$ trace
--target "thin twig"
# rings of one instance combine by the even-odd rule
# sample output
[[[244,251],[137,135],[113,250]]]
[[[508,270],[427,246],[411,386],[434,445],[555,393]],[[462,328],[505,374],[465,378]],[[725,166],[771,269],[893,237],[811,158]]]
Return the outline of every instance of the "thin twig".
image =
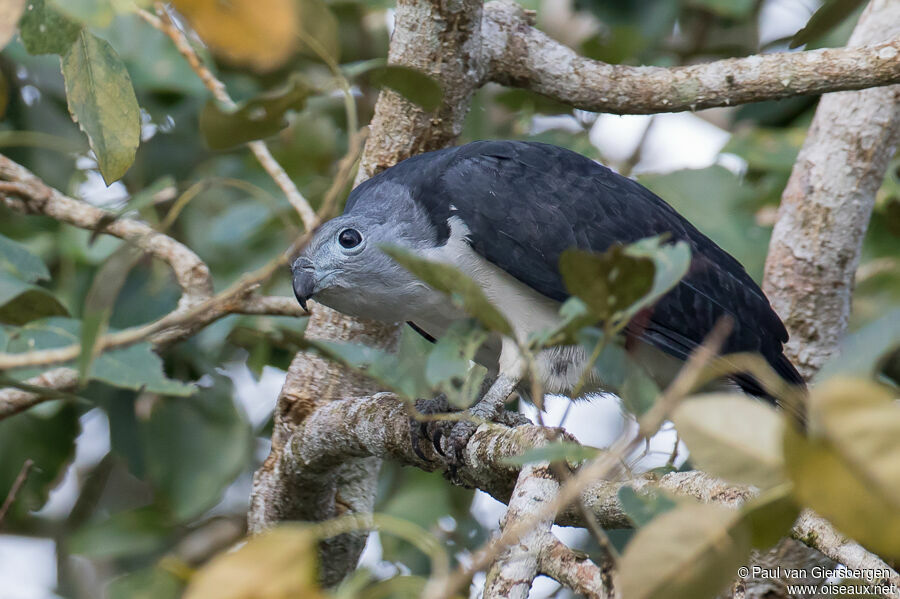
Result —
[[[33,465],[33,461],[28,457],[24,462],[0,509],[0,526],[24,483]]]
[[[596,564],[585,556],[579,555],[554,537],[549,535],[539,556],[539,572],[559,582],[565,587],[589,599],[604,599],[614,596],[611,584],[611,566],[606,564],[600,565]]]
[[[211,320],[200,317],[206,313],[221,315],[230,312],[230,307],[239,304],[243,298],[271,276],[303,248],[311,237],[311,232],[306,232],[294,242],[289,249],[257,270],[242,276],[224,291],[184,310],[177,310],[151,323],[104,335],[97,340],[96,349],[100,352],[137,343],[157,334],[172,330],[189,323],[195,328],[197,324],[206,324]],[[0,370],[55,364],[69,361],[78,357],[81,351],[81,344],[72,344],[66,347],[18,353],[0,353]],[[179,337],[184,334],[180,331],[176,332]]]
[[[140,8],[136,13],[149,24],[169,37],[191,68],[213,95],[215,99],[227,108],[234,108],[236,104],[228,93],[224,85],[203,63],[184,33],[174,22],[164,4],[158,1],[155,5],[156,15]],[[298,213],[307,231],[311,231],[321,222],[309,203],[278,162],[274,158],[265,142],[257,140],[247,144],[263,168],[281,189],[290,203]]]

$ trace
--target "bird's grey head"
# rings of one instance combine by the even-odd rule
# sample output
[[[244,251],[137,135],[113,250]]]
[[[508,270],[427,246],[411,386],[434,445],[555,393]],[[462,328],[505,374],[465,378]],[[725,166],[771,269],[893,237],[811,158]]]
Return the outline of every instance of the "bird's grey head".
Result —
[[[389,322],[399,322],[410,318],[403,310],[426,286],[379,249],[386,245],[400,246],[413,251],[419,251],[435,245],[433,228],[412,200],[406,188],[386,181],[376,187],[360,187],[353,193],[362,192],[370,197],[355,197],[350,211],[323,224],[292,266],[293,286],[296,297],[304,308],[308,299],[313,299],[338,311],[358,317]]]

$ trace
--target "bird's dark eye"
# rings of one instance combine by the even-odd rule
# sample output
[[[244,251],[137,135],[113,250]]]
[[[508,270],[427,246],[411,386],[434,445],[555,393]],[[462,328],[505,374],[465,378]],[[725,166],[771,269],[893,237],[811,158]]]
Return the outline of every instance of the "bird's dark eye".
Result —
[[[358,246],[362,240],[362,236],[357,230],[348,228],[343,230],[339,233],[338,240],[342,247],[348,249]]]

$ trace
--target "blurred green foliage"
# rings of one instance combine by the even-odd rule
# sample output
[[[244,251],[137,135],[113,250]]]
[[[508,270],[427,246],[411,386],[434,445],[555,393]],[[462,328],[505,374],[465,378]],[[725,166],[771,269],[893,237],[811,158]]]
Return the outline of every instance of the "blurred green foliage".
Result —
[[[196,252],[209,265],[217,290],[277,256],[298,235],[300,220],[276,185],[241,144],[262,137],[313,206],[318,206],[349,143],[340,72],[353,86],[360,124],[369,121],[380,87],[389,87],[429,109],[440,101],[442,91],[427,76],[386,65],[389,3],[352,0],[266,2],[270,9],[287,11],[301,38],[259,60],[246,60],[247,45],[227,52],[228,34],[197,48],[239,105],[232,109],[215,101],[167,37],[136,16],[128,3],[112,0],[29,0],[18,35],[0,54],[0,147],[3,153],[67,194],[158,226],[176,205],[180,211],[167,232]],[[1,526],[5,533],[48,536],[57,540],[60,596],[97,597],[105,584],[110,597],[176,597],[187,572],[221,547],[215,544],[199,557],[186,549],[222,519],[244,526],[249,475],[259,464],[267,427],[253,425],[231,382],[217,370],[244,357],[258,376],[267,365],[285,368],[302,341],[304,319],[232,315],[157,356],[146,343],[105,353],[83,366],[84,382],[69,399],[49,402],[0,422],[0,500],[4,499],[27,459],[34,464]],[[115,330],[151,322],[174,309],[180,293],[166,265],[142,258],[121,271],[121,289],[109,305],[88,302],[89,292],[123,244],[40,216],[23,216],[0,207],[0,351],[13,352],[82,342],[84,326]],[[719,166],[638,177],[761,278],[773,213],[815,107],[815,99],[798,98],[712,112],[716,121],[734,134],[723,151],[740,157],[747,167],[740,175]],[[622,64],[676,65],[759,52],[759,2],[706,0],[579,0],[575,14],[538,10],[538,25],[589,57]],[[486,138],[537,138],[604,160],[589,138],[590,118],[533,92],[488,86],[477,93],[460,142]],[[376,510],[415,522],[458,554],[477,548],[488,535],[470,512],[472,491],[449,486],[439,475],[384,465]],[[853,330],[874,321],[900,300],[900,162],[895,161],[879,197],[865,245],[854,301]],[[484,331],[469,322],[427,353],[416,336],[381,369],[390,384],[410,396],[453,386]],[[78,495],[67,514],[38,512],[70,464],[85,413],[99,409],[109,421],[110,453],[78,474]],[[707,565],[730,568],[754,544],[752,518],[792,510],[793,500],[782,492],[765,509],[713,517],[691,538],[700,546],[724,529],[735,531],[733,551],[690,565],[698,573]],[[659,392],[612,344],[599,355],[596,367],[622,386],[629,409],[642,414]],[[429,560],[408,542],[384,534],[383,558],[400,565],[396,588],[368,585],[369,596],[408,595],[428,572]],[[828,9],[801,39],[813,45],[842,45],[851,25],[849,2],[826,2]],[[639,526],[678,509],[669,499],[625,493],[620,497]],[[858,341],[853,375],[870,375],[897,338],[873,342],[869,328]],[[446,271],[444,280],[488,329],[509,326]],[[826,459],[793,439],[787,468],[807,497],[824,493],[799,476],[803,460]],[[199,31],[226,25],[209,20],[209,1],[176,2]],[[530,135],[534,116],[572,115],[573,128]],[[319,344],[318,349],[359,364],[390,358]],[[831,462],[854,458],[844,435],[823,440]],[[265,293],[291,296],[287,272],[265,284]],[[573,333],[584,325],[590,306],[568,304]],[[267,28],[283,14],[252,21],[253,38],[267,39]],[[99,577],[85,579],[70,557],[89,557]],[[646,278],[617,310],[654,291]],[[599,348],[601,331],[580,330],[578,341]],[[553,24],[599,22],[576,36]],[[21,381],[39,371],[20,369],[2,375]],[[656,532],[639,542],[668,550]],[[473,385],[461,392],[458,403],[471,401]],[[651,552],[642,557],[655,563],[665,555]],[[542,3],[527,1],[526,8],[544,9]],[[305,537],[296,550],[308,553]]]

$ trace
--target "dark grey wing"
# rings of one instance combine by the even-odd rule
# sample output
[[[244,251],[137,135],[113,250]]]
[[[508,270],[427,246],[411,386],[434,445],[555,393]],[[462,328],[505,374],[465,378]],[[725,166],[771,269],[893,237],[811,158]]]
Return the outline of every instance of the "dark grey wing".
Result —
[[[417,201],[426,206],[436,224],[445,223],[453,215],[460,217],[470,230],[470,242],[475,251],[544,295],[563,302],[568,296],[557,266],[562,251],[573,247],[600,252],[617,243],[628,243],[664,233],[688,243],[692,251],[692,265],[683,280],[651,308],[629,333],[683,360],[700,344],[723,314],[732,317],[735,326],[722,351],[729,352],[760,352],[783,378],[797,385],[803,380],[783,354],[787,331],[758,286],[738,262],[646,188],[578,154],[555,146],[528,142],[490,141],[469,144],[440,154],[440,172],[416,190]],[[739,377],[737,382],[751,393],[762,394],[758,386],[749,377]]]

